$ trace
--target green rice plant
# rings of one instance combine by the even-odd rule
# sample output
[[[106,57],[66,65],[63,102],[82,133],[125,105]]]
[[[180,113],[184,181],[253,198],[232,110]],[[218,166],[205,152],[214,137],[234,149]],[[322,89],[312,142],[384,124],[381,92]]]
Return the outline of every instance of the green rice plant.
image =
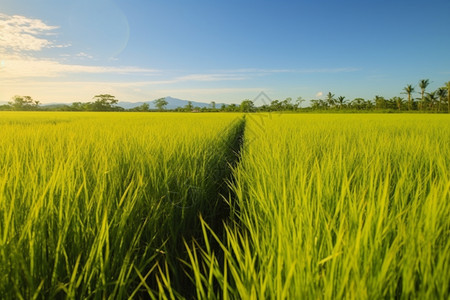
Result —
[[[117,299],[143,297],[156,297],[169,285],[183,290],[184,282],[178,259],[185,252],[183,241],[198,235],[199,213],[210,223],[224,217],[223,205],[218,198],[218,191],[223,188],[223,178],[229,174],[228,164],[234,159],[232,146],[242,130],[243,122],[239,114],[200,114],[152,113],[22,113],[4,112],[0,117],[0,299],[104,298]],[[161,283],[165,273],[172,281]],[[168,291],[172,297],[180,296],[173,291]]]
[[[235,195],[235,200],[230,202],[237,219],[235,223],[226,225],[226,234],[223,238],[203,222],[206,247],[187,243],[191,278],[195,284],[198,298],[237,299],[376,299],[384,298],[421,299],[448,299],[450,295],[450,146],[450,118],[446,115],[346,115],[303,115],[252,115],[248,117],[242,156],[239,164],[234,170],[234,180],[230,183]],[[221,248],[210,247],[208,243],[217,242]]]

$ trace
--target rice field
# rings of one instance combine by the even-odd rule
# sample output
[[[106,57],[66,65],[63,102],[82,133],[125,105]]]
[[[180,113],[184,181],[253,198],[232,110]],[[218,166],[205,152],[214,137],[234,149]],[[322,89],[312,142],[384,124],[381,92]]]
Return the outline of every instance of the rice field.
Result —
[[[232,188],[236,194],[235,212],[237,219],[235,226],[227,226],[225,238],[219,238],[204,224],[204,231],[211,240],[220,240],[224,258],[217,260],[217,252],[207,248],[191,251],[192,272],[196,282],[198,298],[245,299],[368,299],[392,298],[413,299],[448,299],[450,291],[450,119],[448,115],[252,115],[248,118],[240,165],[233,170],[235,178]]]
[[[3,113],[0,118],[0,299],[103,298],[117,299],[139,297],[150,292],[148,284],[158,287],[154,274],[158,271],[168,271],[165,265],[175,263],[179,251],[184,249],[183,240],[196,235],[195,229],[199,213],[212,220],[223,218],[223,209],[217,194],[228,171],[227,166],[236,133],[243,121],[238,115],[228,114],[216,115],[81,113]]]
[[[0,299],[104,298],[115,299],[159,299],[371,299],[376,298],[447,299],[450,295],[450,120],[449,115],[369,114],[290,114],[257,114],[97,113],[0,113]]]

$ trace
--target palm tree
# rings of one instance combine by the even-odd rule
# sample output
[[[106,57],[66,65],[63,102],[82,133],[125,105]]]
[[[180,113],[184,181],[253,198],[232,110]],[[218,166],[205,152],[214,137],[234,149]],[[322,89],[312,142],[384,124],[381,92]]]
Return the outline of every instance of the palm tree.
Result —
[[[362,98],[356,98],[350,102],[350,105],[355,108],[360,109],[363,103],[364,103],[364,99]]]
[[[414,91],[414,86],[413,88],[411,84],[408,84],[407,86],[402,89],[406,92],[404,93],[407,94],[408,98],[408,110],[411,110],[412,108],[411,96]]]
[[[328,104],[330,107],[334,106],[335,102],[334,96],[336,96],[330,92],[327,95],[326,100]]]
[[[441,111],[441,107],[443,99],[445,98],[447,94],[447,90],[443,87],[439,88],[436,92],[436,93],[439,98],[439,102],[438,111]]]
[[[320,106],[319,100],[315,99],[314,99],[310,101],[311,103],[311,108],[314,109],[318,109]]]
[[[450,113],[450,81],[449,81],[445,83],[444,89],[448,90],[447,91],[447,99],[448,109],[448,113]]]
[[[386,108],[386,99],[384,97],[376,95],[374,99],[375,104],[376,108],[381,109],[379,108],[383,109]]]
[[[421,98],[420,109],[423,109],[423,104],[425,99],[424,94],[425,96],[425,90],[429,84],[429,79],[423,79],[419,81],[419,86],[421,89]]]
[[[437,102],[436,91],[432,91],[434,92],[426,93],[425,99],[430,103],[430,107],[434,107],[435,103]]]
[[[400,112],[402,106],[404,102],[404,99],[400,97],[393,97],[392,100],[394,102]]]
[[[345,96],[339,96],[337,100],[337,101],[339,104],[340,109],[342,109],[343,106],[345,102]]]

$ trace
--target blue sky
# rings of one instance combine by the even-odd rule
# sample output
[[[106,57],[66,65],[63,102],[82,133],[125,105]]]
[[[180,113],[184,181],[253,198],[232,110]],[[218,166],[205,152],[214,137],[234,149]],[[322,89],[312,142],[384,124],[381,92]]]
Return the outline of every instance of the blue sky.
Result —
[[[145,101],[167,96],[199,101],[234,103],[253,98],[263,91],[273,99],[296,98],[313,99],[322,98],[329,92],[351,99],[358,97],[372,99],[376,94],[388,97],[399,96],[406,84],[416,85],[420,79],[429,78],[431,82],[429,89],[435,89],[450,80],[450,1],[376,1],[332,1],[186,1],[112,0],[0,0],[0,101],[6,101],[15,95],[29,95],[43,103],[58,102],[90,101],[95,94],[110,93],[122,101]]]

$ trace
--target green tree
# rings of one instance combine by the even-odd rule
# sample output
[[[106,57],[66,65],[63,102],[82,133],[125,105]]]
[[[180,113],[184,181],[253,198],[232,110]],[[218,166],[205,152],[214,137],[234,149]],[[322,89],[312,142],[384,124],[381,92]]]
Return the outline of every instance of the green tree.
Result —
[[[450,113],[450,81],[446,82],[444,87],[443,88],[447,90],[447,101],[448,109],[448,113]]]
[[[337,103],[339,103],[339,105],[340,111],[345,103],[345,96],[339,96],[337,99]]]
[[[187,105],[184,107],[184,110],[190,112],[193,110],[193,106],[191,101],[188,101]]]
[[[0,105],[0,111],[7,111],[11,110],[11,106],[7,104],[2,104],[4,105]]]
[[[413,91],[414,93],[414,86],[413,88],[411,84],[408,84],[407,86],[402,89],[406,92],[403,93],[406,94],[408,97],[408,110],[411,110],[412,108],[412,96],[411,98]]]
[[[301,109],[301,104],[306,101],[300,96],[296,99],[296,107],[294,108],[298,109],[297,108]]]
[[[419,86],[421,90],[421,99],[419,107],[419,109],[423,109],[425,98],[425,91],[429,84],[429,79],[423,79],[419,81]]]
[[[375,105],[377,109],[383,109],[387,107],[386,99],[384,97],[376,95],[374,99]]]
[[[320,109],[320,103],[318,99],[312,99],[311,101],[310,99],[311,107],[311,108],[315,110]]]
[[[293,98],[289,97],[287,98],[281,102],[282,110],[288,111],[292,111],[294,108],[293,104],[292,103],[292,99]]]
[[[366,103],[365,99],[361,98],[356,98],[350,102],[351,107],[353,107],[359,110],[366,108]]]
[[[150,111],[150,105],[147,103],[143,103],[142,105],[135,107],[129,110],[131,111],[142,112],[146,112]]]
[[[239,109],[242,112],[251,112],[255,110],[254,104],[253,101],[249,100],[250,99],[246,99],[241,102]]]
[[[160,98],[156,100],[155,99],[154,103],[156,107],[157,107],[159,111],[163,111],[167,105],[168,103],[166,99],[164,98]]]
[[[442,106],[442,102],[443,102],[447,95],[447,91],[444,87],[440,87],[436,92],[437,97],[439,98],[438,111],[441,111]]]
[[[210,106],[211,104],[211,109],[214,110],[216,110],[216,102],[215,101],[211,101]]]
[[[12,110],[16,110],[20,111],[27,110],[27,111],[32,110],[37,110],[39,107],[39,101],[37,101],[33,100],[30,96],[19,96],[17,95],[12,98],[12,101],[8,102],[8,103],[11,107]]]
[[[233,103],[234,104],[230,104],[227,108],[227,111],[235,112],[239,110],[238,109],[237,105]]]
[[[150,105],[148,103],[144,103],[140,106],[140,110],[144,112],[146,112],[150,111]]]
[[[270,110],[273,111],[281,111],[282,109],[282,103],[278,100],[273,100],[272,102],[271,100],[270,106]]]
[[[73,102],[71,106],[69,108],[70,110],[75,111],[80,111],[85,110],[85,104],[81,102]]]
[[[328,106],[333,107],[335,104],[335,95],[330,92],[329,92],[326,97],[326,100],[325,101],[327,102]]]
[[[435,107],[437,102],[438,102],[437,93],[438,92],[435,91],[427,93],[426,92],[425,101],[429,104],[430,108],[434,108]]]
[[[98,111],[109,111],[116,110],[116,109],[115,105],[119,102],[118,101],[115,97],[115,96],[108,94],[101,94],[93,97],[94,101],[91,106],[91,110]]]
[[[404,103],[404,99],[401,97],[396,96],[398,97],[392,97],[392,101],[396,106],[399,111],[400,111]]]

